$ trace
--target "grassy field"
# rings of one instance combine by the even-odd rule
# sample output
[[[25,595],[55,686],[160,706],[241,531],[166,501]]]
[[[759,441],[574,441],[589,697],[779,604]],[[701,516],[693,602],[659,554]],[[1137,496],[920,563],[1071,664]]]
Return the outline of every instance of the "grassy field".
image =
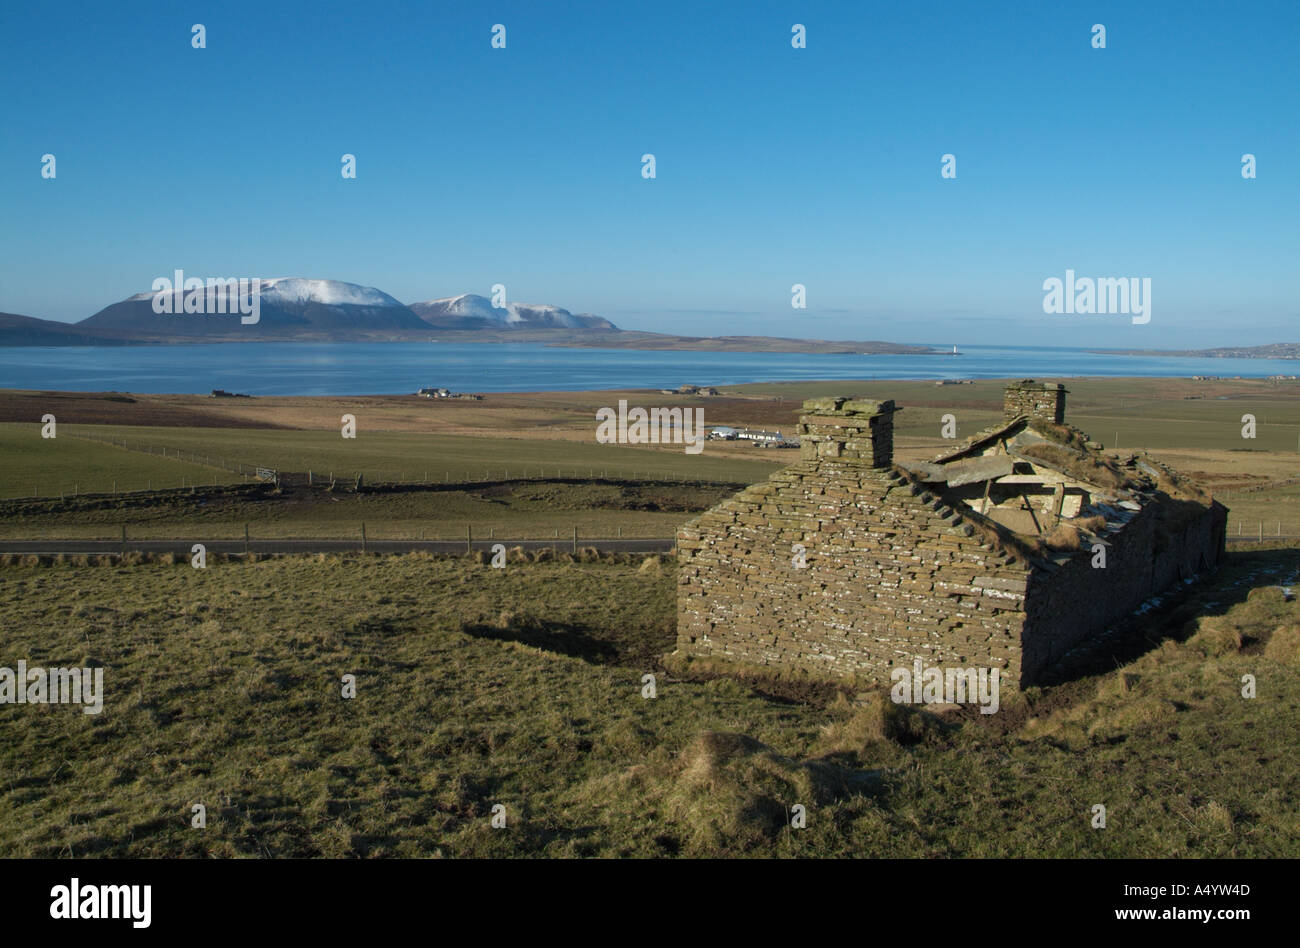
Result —
[[[272,856],[1117,856],[1270,857],[1300,855],[1300,756],[1293,751],[1300,716],[1300,608],[1272,585],[1300,579],[1300,554],[1291,550],[1234,555],[1215,582],[1159,620],[1143,620],[1144,653],[1099,657],[1097,670],[1055,688],[1033,689],[995,714],[930,715],[881,702],[876,695],[798,681],[685,678],[665,670],[656,659],[673,643],[675,574],[659,561],[517,562],[497,571],[470,559],[323,557],[210,562],[208,568],[130,561],[116,566],[0,565],[0,619],[6,631],[0,663],[104,667],[105,710],[88,716],[75,706],[3,706],[0,723],[0,856]],[[1091,806],[1107,806],[1107,829],[1090,829]],[[793,804],[807,806],[807,829],[788,826]],[[1258,676],[1258,698],[1240,696],[1242,674]],[[207,807],[207,828],[190,828],[191,806]],[[658,674],[656,698],[641,697],[645,673]],[[344,674],[357,675],[357,697],[340,697]],[[505,807],[506,828],[489,825],[497,804]]]
[[[625,397],[632,404],[701,407],[707,424],[726,423],[792,430],[804,398],[848,392],[894,399],[905,408],[896,417],[896,454],[902,461],[928,459],[954,443],[939,436],[943,415],[954,415],[959,440],[1000,420],[1003,382],[992,379],[960,385],[878,380],[737,385],[716,397],[665,396],[645,391],[493,394],[480,401],[435,401],[410,397],[208,399],[197,396],[148,396],[0,393],[0,480],[0,499],[30,496],[119,489],[247,480],[237,472],[261,466],[353,481],[455,484],[507,479],[691,480],[742,485],[759,481],[796,454],[712,441],[701,455],[688,455],[679,447],[629,447],[594,443],[594,411]],[[1260,380],[1069,379],[1068,420],[1120,454],[1144,448],[1213,491],[1230,507],[1229,534],[1300,535],[1300,465],[1300,384]],[[0,516],[0,536],[19,537],[43,527],[53,536],[116,535],[122,521],[144,538],[187,534],[190,518],[213,529],[212,537],[238,536],[249,520],[267,536],[352,535],[364,520],[377,537],[461,537],[466,529],[524,539],[578,531],[586,536],[668,536],[684,516],[599,499],[601,489],[564,488],[550,493],[549,504],[487,496],[477,489],[420,498],[392,496],[386,501],[335,498],[330,504],[264,504],[252,510],[159,505],[161,509],[79,519],[69,510],[42,518]],[[58,409],[62,436],[55,442],[39,439],[39,410]],[[342,439],[337,425],[344,411],[357,415],[358,438]],[[152,454],[78,440],[73,434],[115,438]],[[1257,418],[1257,438],[1241,438],[1243,413]],[[184,458],[210,458],[215,467],[171,457],[180,452]]]
[[[370,539],[465,539],[468,530],[481,539],[570,539],[575,528],[581,538],[671,538],[682,521],[730,496],[744,484],[578,480],[517,482],[361,492],[298,488],[283,490],[174,492],[149,498],[81,499],[0,504],[0,538],[114,539],[125,526],[130,537],[141,539],[242,539],[246,525],[252,538],[342,538],[358,536],[362,522]]]
[[[681,446],[646,447],[596,444],[593,427],[590,441],[431,434],[403,431],[360,431],[355,439],[343,439],[337,428],[329,432],[232,429],[154,428],[113,428],[110,435],[125,439],[129,444],[213,458],[229,465],[241,464],[247,469],[262,467],[302,473],[311,471],[314,477],[353,479],[360,473],[369,481],[446,483],[515,477],[639,477],[751,483],[768,475],[774,463],[752,457],[760,452],[738,458],[711,453],[687,454]],[[95,429],[69,426],[70,430],[95,433]],[[794,452],[770,452],[788,460]]]
[[[57,438],[42,439],[39,425],[22,425],[0,424],[0,498],[69,495],[98,491],[107,493],[116,488],[119,492],[179,487],[183,485],[224,483],[231,479],[227,473],[200,464],[126,451],[75,437],[70,429],[60,428]]]

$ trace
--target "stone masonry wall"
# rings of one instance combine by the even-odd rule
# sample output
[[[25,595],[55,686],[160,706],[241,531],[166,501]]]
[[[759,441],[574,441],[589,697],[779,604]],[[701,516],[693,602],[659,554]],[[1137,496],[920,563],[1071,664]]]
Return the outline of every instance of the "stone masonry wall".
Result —
[[[858,678],[888,685],[890,670],[919,658],[929,665],[1001,668],[1006,687],[1028,686],[1071,650],[1170,586],[1222,561],[1226,510],[1217,504],[1182,523],[1172,536],[1153,500],[1108,540],[1106,569],[1093,568],[1089,549],[1051,561],[1035,559],[1032,566],[997,549],[982,532],[891,465],[893,403],[837,398],[809,400],[800,423],[802,460],[701,515],[679,531],[678,653],[745,665],[798,667],[821,675]],[[1007,390],[1007,414],[1061,420],[1065,390],[1025,381]]]
[[[1221,561],[1225,533],[1214,525],[1223,521],[1224,507],[1217,505],[1192,521],[1157,552],[1156,529],[1159,513],[1150,505],[1108,540],[1105,569],[1092,566],[1093,554],[1086,549],[1055,568],[1036,567],[1026,592],[1024,634],[1024,680],[1033,681],[1070,650],[1133,612],[1144,602]]]
[[[1065,397],[1067,392],[1060,383],[1038,383],[1033,380],[1025,380],[1007,385],[1004,391],[1004,417],[1009,420],[1022,415],[1026,415],[1062,425],[1065,415]]]
[[[853,676],[888,684],[890,669],[919,657],[929,664],[1000,667],[1009,687],[1020,679],[1023,603],[1028,575],[1024,566],[987,545],[983,537],[937,500],[890,469],[872,468],[859,461],[824,458],[799,462],[702,515],[679,532],[679,653],[746,664],[792,666],[832,676]],[[805,547],[806,569],[795,568],[793,544]]]

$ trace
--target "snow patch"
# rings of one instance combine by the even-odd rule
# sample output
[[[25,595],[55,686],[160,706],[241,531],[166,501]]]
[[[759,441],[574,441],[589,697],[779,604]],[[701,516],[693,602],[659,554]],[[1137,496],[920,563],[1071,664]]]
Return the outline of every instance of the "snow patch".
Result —
[[[349,305],[373,307],[400,307],[404,304],[378,289],[332,280],[293,278],[273,278],[261,280],[261,298],[263,302],[301,304],[312,302],[323,305]],[[151,300],[155,294],[153,290],[131,296],[128,301]]]

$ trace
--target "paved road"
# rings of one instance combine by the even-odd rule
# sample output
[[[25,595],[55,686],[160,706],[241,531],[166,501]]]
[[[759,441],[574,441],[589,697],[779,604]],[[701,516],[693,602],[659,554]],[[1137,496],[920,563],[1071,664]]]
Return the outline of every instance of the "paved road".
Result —
[[[124,547],[129,552],[190,554],[193,543],[203,543],[208,553],[282,553],[355,552],[363,549],[360,539],[252,539],[246,546],[243,540],[206,540],[198,535],[189,539],[147,540],[128,539]],[[89,555],[120,553],[124,548],[121,540],[0,540],[0,553]],[[368,552],[385,553],[428,552],[433,553],[465,553],[467,541],[368,540],[363,548]],[[577,547],[593,547],[603,552],[663,553],[671,551],[675,545],[673,539],[592,539],[580,538]],[[572,551],[572,540],[473,540],[472,549],[489,551],[498,543],[509,549],[520,546],[527,550],[554,548],[561,551]]]

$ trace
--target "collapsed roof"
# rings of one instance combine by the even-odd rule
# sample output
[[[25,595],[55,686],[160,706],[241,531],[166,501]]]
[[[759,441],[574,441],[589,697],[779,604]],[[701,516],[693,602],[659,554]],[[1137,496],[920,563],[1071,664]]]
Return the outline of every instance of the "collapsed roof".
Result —
[[[1013,534],[1025,555],[1050,557],[1104,544],[1150,505],[1155,505],[1159,523],[1171,529],[1189,517],[1205,512],[1212,498],[1148,456],[1135,454],[1123,460],[1103,454],[1101,445],[1063,421],[1065,390],[1060,386],[1046,386],[1027,380],[1008,388],[1007,420],[930,461],[898,465],[901,469],[970,520],[995,530],[1000,535]],[[1026,412],[1019,412],[1018,398],[1026,391],[1049,392]]]

